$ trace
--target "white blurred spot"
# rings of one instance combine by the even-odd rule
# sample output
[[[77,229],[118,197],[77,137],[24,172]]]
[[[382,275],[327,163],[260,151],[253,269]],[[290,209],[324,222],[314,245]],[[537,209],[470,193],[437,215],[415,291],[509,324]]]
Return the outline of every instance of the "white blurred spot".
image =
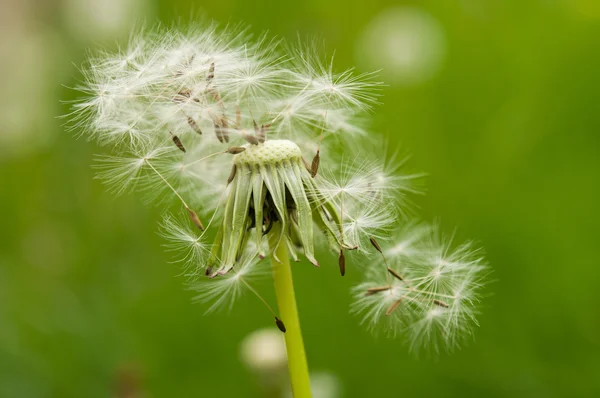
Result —
[[[267,328],[255,331],[250,334],[242,341],[241,348],[241,358],[243,363],[253,370],[260,372],[272,372],[286,366],[287,362],[286,348],[283,333],[276,329]]]
[[[57,66],[64,60],[64,49],[56,32],[50,27],[39,22],[36,15],[38,10],[28,2],[16,0],[7,0],[4,5],[0,14],[0,88],[0,159],[31,152],[48,143],[50,135],[59,124],[54,117],[58,114],[57,91],[67,68]]]
[[[66,0],[64,7],[64,11],[67,27],[81,40],[102,38],[117,34],[127,33],[131,30],[132,24],[139,22],[138,17],[146,15],[149,7],[149,0]]]
[[[316,372],[311,372],[310,377],[311,389],[313,398],[338,398],[342,396],[342,385],[338,377],[333,373],[325,371],[318,371]],[[294,398],[290,388],[284,396],[286,398]]]
[[[311,387],[313,394],[313,398],[337,398],[341,396],[341,383],[339,379],[333,374],[329,372],[313,372],[310,376],[311,383]]]
[[[446,52],[446,43],[443,30],[439,22],[427,12],[414,7],[398,7],[385,10],[372,19],[365,28],[359,39],[356,52],[357,62],[367,69],[382,69],[381,75],[389,84],[415,85],[426,81],[433,77],[439,70]]]

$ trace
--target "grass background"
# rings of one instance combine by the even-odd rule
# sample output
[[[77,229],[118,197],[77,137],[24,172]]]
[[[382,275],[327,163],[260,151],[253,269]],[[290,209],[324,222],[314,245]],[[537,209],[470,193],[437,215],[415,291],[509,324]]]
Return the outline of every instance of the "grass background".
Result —
[[[311,369],[333,372],[342,382],[344,397],[415,396],[474,397],[582,397],[600,394],[600,252],[598,238],[600,191],[600,4],[592,0],[556,0],[340,1],[256,2],[225,0],[211,2],[138,0],[127,15],[133,20],[172,22],[203,14],[218,21],[243,21],[253,30],[294,40],[296,35],[321,37],[341,69],[362,63],[356,42],[371,19],[393,6],[410,5],[430,14],[443,29],[446,51],[439,72],[427,81],[410,85],[386,85],[381,105],[374,114],[373,129],[389,134],[389,147],[401,146],[412,151],[411,167],[428,172],[426,197],[416,199],[424,219],[440,217],[448,231],[457,224],[459,238],[476,238],[486,249],[496,282],[489,286],[475,341],[456,353],[433,359],[411,357],[401,341],[371,336],[348,311],[350,287],[361,278],[351,265],[347,277],[339,278],[334,259],[318,270],[303,262],[294,269],[303,330]],[[81,35],[64,12],[74,1],[5,2],[4,16],[25,6],[22,19],[4,21],[14,34],[3,35],[1,82],[13,88],[1,94],[4,120],[0,125],[0,346],[0,397],[113,397],[115,381],[122,369],[136,368],[148,397],[260,397],[253,377],[239,361],[239,344],[246,334],[272,323],[253,296],[239,302],[232,312],[203,316],[203,308],[190,302],[193,293],[185,290],[155,231],[162,209],[144,206],[136,195],[113,198],[94,178],[90,165],[98,148],[65,132],[56,117],[69,109],[58,101],[73,99],[76,95],[64,86],[76,85],[86,48],[126,41],[130,23],[117,33],[97,37]],[[21,36],[37,38],[43,55],[18,41]]]

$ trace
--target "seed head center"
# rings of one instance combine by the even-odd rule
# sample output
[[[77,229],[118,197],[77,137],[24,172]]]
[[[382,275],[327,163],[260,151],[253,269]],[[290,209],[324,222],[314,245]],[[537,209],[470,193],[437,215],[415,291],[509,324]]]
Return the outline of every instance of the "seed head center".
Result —
[[[249,165],[260,166],[277,164],[287,160],[300,160],[301,156],[300,148],[293,142],[288,140],[268,140],[261,144],[257,145],[245,145],[246,150],[243,152],[235,156],[234,161],[235,165]]]

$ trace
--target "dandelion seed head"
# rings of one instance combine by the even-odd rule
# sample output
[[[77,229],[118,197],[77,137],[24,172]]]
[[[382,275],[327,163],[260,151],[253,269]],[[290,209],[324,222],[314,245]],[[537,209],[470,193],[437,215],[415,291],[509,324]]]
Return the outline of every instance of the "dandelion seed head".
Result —
[[[367,279],[354,290],[354,309],[370,327],[381,326],[391,334],[406,334],[414,345],[431,344],[434,328],[448,346],[456,346],[460,335],[471,333],[485,262],[473,244],[452,245],[452,240],[441,236],[437,228],[409,221],[410,196],[422,193],[418,183],[423,174],[405,172],[406,158],[389,151],[387,142],[368,130],[368,113],[377,103],[380,85],[373,73],[357,73],[352,69],[337,71],[331,58],[322,58],[314,45],[291,47],[264,35],[254,38],[243,28],[203,24],[183,30],[176,28],[141,29],[133,33],[127,45],[112,52],[100,52],[92,56],[83,70],[84,81],[78,89],[84,97],[73,104],[70,128],[110,149],[97,159],[98,177],[117,193],[135,190],[143,192],[148,202],[164,207],[177,207],[189,218],[185,221],[166,214],[159,230],[176,262],[181,263],[197,301],[206,303],[209,311],[231,307],[245,291],[256,295],[277,319],[274,311],[253,286],[254,280],[268,274],[267,255],[277,262],[277,248],[285,246],[293,259],[319,266],[317,247],[326,246],[336,254],[341,275],[346,274],[346,252],[358,251],[362,256],[353,256],[374,266],[360,267]]]

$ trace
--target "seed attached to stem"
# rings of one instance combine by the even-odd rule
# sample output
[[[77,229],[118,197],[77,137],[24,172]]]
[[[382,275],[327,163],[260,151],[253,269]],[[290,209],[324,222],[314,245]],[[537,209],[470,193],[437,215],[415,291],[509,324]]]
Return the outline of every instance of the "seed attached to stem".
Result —
[[[258,145],[259,143],[259,139],[255,136],[251,134],[247,134],[247,133],[243,136],[246,141],[253,145]]]
[[[262,124],[257,134],[257,136],[259,140],[259,142],[263,143],[266,141],[267,133],[268,130],[271,125],[269,122],[269,124],[263,125]]]
[[[228,185],[232,182],[235,177],[237,169],[235,163],[232,167],[230,174],[227,181],[227,185]]]
[[[189,208],[187,208],[189,216],[193,223],[202,231],[206,230],[205,229],[199,217],[196,212]]]
[[[390,274],[396,278],[401,281],[404,281],[404,278],[398,273],[394,270],[390,268],[387,269]]]
[[[275,322],[279,330],[284,333],[286,332],[286,328],[282,320],[277,317],[275,317]]]
[[[377,251],[383,254],[382,250],[380,246],[377,241],[376,241],[374,237],[370,237],[370,242]]]
[[[344,276],[346,271],[346,262],[344,253],[342,249],[341,248],[339,255],[339,267],[341,276]]]
[[[318,170],[320,162],[320,150],[317,150],[317,152],[312,161],[310,171],[311,177],[316,177]]]
[[[231,146],[233,147],[229,147],[226,151],[227,153],[235,155],[243,152],[247,149],[246,148],[237,146]]]

